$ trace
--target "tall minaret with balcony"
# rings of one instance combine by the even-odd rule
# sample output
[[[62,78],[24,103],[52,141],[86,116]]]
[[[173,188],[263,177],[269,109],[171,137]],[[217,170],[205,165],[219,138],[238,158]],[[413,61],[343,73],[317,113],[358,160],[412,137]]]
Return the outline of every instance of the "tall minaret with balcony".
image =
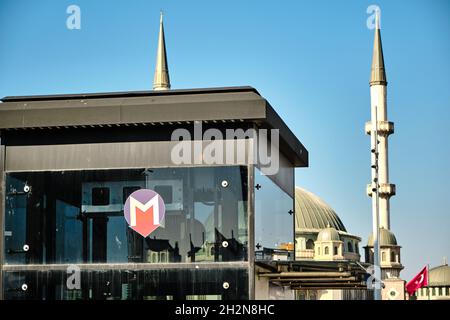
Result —
[[[388,139],[390,135],[394,133],[394,123],[387,120],[387,83],[384,62],[380,30],[378,15],[377,14],[373,53],[370,83],[371,109],[371,121],[366,124],[366,133],[370,135],[373,133],[372,129],[372,125],[377,123],[377,130],[378,136],[372,140],[371,150],[376,149],[374,143],[378,139],[378,169],[377,178],[375,175],[375,170],[372,170],[372,180],[378,178],[379,188],[379,227],[390,230],[390,198],[395,195],[395,185],[389,182],[388,151]],[[372,185],[369,186],[368,191],[369,196],[372,196]]]
[[[394,235],[390,229],[390,198],[395,195],[396,189],[394,184],[390,183],[389,178],[388,145],[388,139],[390,135],[394,133],[394,123],[388,121],[387,108],[387,83],[381,39],[379,18],[379,14],[377,11],[370,82],[371,112],[371,121],[366,123],[365,128],[365,132],[371,136],[372,171],[372,183],[367,186],[367,193],[372,198],[373,206],[379,212],[379,230],[377,239],[379,244],[379,262],[381,269],[381,278],[384,282],[386,288],[382,289],[382,299],[400,299],[404,297],[403,282],[400,278],[400,272],[403,268],[400,261],[400,248]],[[374,238],[371,234],[366,249],[366,261],[374,264]]]

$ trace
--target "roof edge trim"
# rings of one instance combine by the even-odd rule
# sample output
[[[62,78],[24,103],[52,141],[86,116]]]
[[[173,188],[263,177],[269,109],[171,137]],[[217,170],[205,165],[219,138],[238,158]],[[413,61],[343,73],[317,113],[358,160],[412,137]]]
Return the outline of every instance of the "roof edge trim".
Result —
[[[202,88],[184,89],[166,90],[162,91],[158,90],[138,91],[111,92],[95,93],[64,94],[46,95],[16,96],[9,96],[3,97],[0,101],[5,102],[39,101],[58,100],[69,100],[90,99],[113,98],[138,97],[157,96],[173,95],[196,94],[200,94],[223,93],[227,92],[231,93],[238,92],[253,92],[261,96],[261,94],[254,88],[250,86],[237,86],[233,87],[222,87]]]

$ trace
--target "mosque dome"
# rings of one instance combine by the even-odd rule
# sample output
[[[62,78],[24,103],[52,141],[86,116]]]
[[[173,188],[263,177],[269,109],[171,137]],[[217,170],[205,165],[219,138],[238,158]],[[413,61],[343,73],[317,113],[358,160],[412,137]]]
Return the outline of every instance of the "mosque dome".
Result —
[[[390,246],[395,246],[397,245],[397,241],[395,235],[389,230],[384,228],[380,228],[380,237],[379,244],[383,246],[387,246],[392,245]],[[371,247],[373,246],[373,236],[371,233],[368,239],[368,246]]]
[[[340,237],[336,229],[330,226],[326,228],[321,230],[318,234],[317,239],[317,241],[340,241]]]
[[[295,186],[295,224],[296,232],[300,232],[309,229],[317,231],[331,227],[338,231],[347,232],[344,225],[334,210],[316,195],[302,188]]]
[[[450,267],[446,264],[430,269],[429,274],[429,285],[432,286],[450,286]]]
[[[300,260],[336,261],[338,260],[359,261],[360,257],[359,252],[359,243],[362,239],[355,235],[348,233],[343,223],[335,211],[320,198],[314,194],[302,188],[295,186],[295,238],[296,244],[295,251],[295,259]],[[330,248],[330,241],[334,242]]]

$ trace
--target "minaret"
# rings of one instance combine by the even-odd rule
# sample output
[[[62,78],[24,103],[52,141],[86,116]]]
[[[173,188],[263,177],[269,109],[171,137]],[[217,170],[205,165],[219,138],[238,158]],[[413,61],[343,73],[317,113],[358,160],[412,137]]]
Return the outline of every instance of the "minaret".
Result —
[[[371,161],[372,181],[367,187],[367,193],[372,199],[374,231],[370,237],[366,248],[366,262],[381,266],[380,276],[384,283],[384,287],[381,291],[382,299],[404,299],[404,285],[399,276],[403,267],[400,261],[400,248],[394,235],[390,230],[390,198],[395,195],[395,185],[389,182],[388,153],[388,137],[394,133],[394,123],[387,120],[387,83],[379,24],[379,13],[377,11],[370,82],[371,110],[371,121],[366,123],[365,132],[371,136]],[[375,230],[379,231],[374,236]]]
[[[390,209],[389,202],[391,196],[395,195],[395,185],[389,183],[388,154],[388,136],[394,132],[394,123],[387,120],[387,103],[386,99],[387,91],[387,83],[384,62],[378,15],[377,14],[373,53],[370,83],[371,109],[371,121],[366,124],[366,133],[372,135],[373,131],[372,124],[377,123],[377,138],[372,140],[371,150],[378,149],[378,168],[373,168],[378,170],[376,178],[376,170],[372,170],[372,181],[378,177],[379,191],[379,227],[390,230]],[[368,196],[372,196],[373,185],[368,188]],[[379,141],[377,148],[374,144],[377,139]]]
[[[157,53],[155,71],[153,86],[153,90],[170,90],[170,81],[167,60],[164,31],[163,24],[163,14],[161,11],[160,18],[160,28],[159,33]]]

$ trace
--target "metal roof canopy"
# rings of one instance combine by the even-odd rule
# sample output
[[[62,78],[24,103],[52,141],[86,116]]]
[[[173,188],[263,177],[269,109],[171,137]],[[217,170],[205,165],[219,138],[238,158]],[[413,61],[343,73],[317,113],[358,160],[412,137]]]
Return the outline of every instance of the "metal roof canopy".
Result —
[[[12,96],[1,99],[0,110],[0,130],[77,128],[110,126],[160,124],[189,123],[194,121],[213,122],[251,122],[260,128],[273,129],[279,129],[280,137],[280,149],[295,167],[303,167],[308,166],[308,152],[267,101],[252,87],[236,87],[157,91],[141,91],[106,93],[76,94],[31,96]],[[236,128],[238,123],[234,123],[231,127]]]
[[[293,290],[306,289],[368,289],[365,280],[368,275],[364,269],[359,265],[350,261],[313,261],[315,260],[305,261],[298,260],[294,261],[278,261],[256,262],[258,269],[257,276],[268,278],[270,282],[282,285],[289,285]]]

